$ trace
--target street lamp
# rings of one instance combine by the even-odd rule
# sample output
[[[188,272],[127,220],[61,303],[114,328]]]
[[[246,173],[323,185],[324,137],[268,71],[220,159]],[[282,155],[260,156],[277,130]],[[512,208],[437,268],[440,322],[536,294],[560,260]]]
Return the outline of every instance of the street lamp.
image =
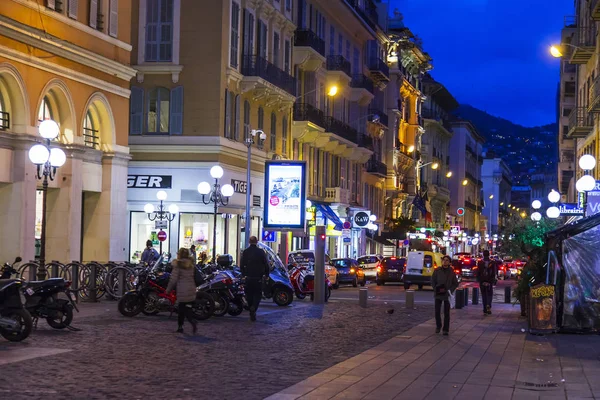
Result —
[[[468,180],[466,179],[465,178],[462,182],[463,187],[464,186],[467,186],[468,184]]]
[[[448,171],[446,174],[447,179],[448,178],[452,177],[453,174],[452,171]]]
[[[536,222],[541,220],[542,218],[542,217],[541,213],[536,211],[537,212],[532,213],[531,215],[531,219]]]
[[[550,218],[554,219],[559,218],[560,214],[560,211],[558,207],[556,207],[556,202],[557,204],[560,200],[560,193],[553,189],[550,192],[547,197],[548,199],[552,204],[552,206],[547,209],[546,212],[547,217]]]
[[[48,180],[54,180],[57,169],[66,163],[66,156],[63,150],[57,147],[51,148],[49,143],[58,137],[60,130],[58,124],[52,120],[44,120],[39,124],[38,131],[40,135],[44,140],[44,143],[36,144],[30,148],[28,155],[31,162],[37,166],[37,179],[42,179],[42,191],[43,195],[42,202],[42,215],[40,245],[40,261],[37,273],[38,280],[44,280],[46,276],[45,260],[46,224],[47,194],[48,184]]]
[[[220,185],[218,180],[223,177],[224,172],[222,167],[216,165],[211,168],[210,174],[214,181],[213,185],[205,181],[201,182],[198,186],[197,190],[202,196],[202,200],[205,205],[212,203],[214,204],[213,223],[213,239],[212,262],[216,264],[216,238],[217,216],[218,208],[219,204],[226,206],[234,192],[234,188],[230,184]],[[245,222],[248,226],[248,221]]]
[[[246,140],[247,152],[247,173],[246,196],[245,223],[246,225],[244,243],[244,248],[247,248],[249,245],[249,235],[251,223],[251,161],[251,146],[255,143],[254,139],[258,134],[258,145],[261,149],[263,144],[266,139],[266,134],[261,130],[256,130],[254,129],[250,131],[250,134]],[[335,87],[335,91],[337,94],[337,87],[333,86]]]
[[[581,52],[590,54],[591,52],[584,49],[578,46],[568,43],[562,43],[559,45],[551,45],[549,49],[550,52],[552,56],[556,58],[560,58],[563,57],[565,52],[563,46],[568,46],[581,51]]]
[[[540,209],[542,205],[540,201],[538,200],[534,200],[531,205],[534,210],[536,210]]]
[[[175,218],[177,213],[179,212],[179,207],[175,204],[171,204],[167,210],[163,203],[167,198],[167,192],[162,190],[157,192],[156,196],[160,203],[157,211],[151,203],[147,203],[144,207],[144,211],[150,221],[168,221],[169,225],[169,235],[171,235],[170,224]],[[159,241],[160,251],[161,256],[162,254],[162,246],[163,242]],[[162,224],[159,229],[159,233],[163,231]]]
[[[579,166],[586,174],[581,177],[576,183],[576,189],[580,192],[587,192],[593,190],[595,187],[596,182],[593,176],[588,174],[588,172],[594,169],[596,165],[596,159],[591,155],[583,155],[579,160]]]

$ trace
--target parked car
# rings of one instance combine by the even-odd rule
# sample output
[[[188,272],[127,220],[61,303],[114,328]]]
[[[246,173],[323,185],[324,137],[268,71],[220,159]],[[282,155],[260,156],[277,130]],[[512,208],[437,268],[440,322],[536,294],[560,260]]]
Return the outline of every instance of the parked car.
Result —
[[[300,264],[308,266],[313,267],[315,262],[315,256],[313,250],[297,250],[288,254],[288,269],[291,264]],[[340,285],[337,281],[338,273],[337,269],[332,265],[331,265],[329,256],[326,252],[325,257],[325,273],[333,288],[336,288]]]
[[[357,261],[359,265],[363,267],[365,274],[368,279],[375,279],[377,273],[376,268],[379,264],[383,257],[379,255],[364,255],[366,256],[359,257]]]
[[[417,284],[420,291],[424,285],[431,285],[431,277],[435,268],[441,266],[442,262],[442,255],[439,253],[435,253],[428,251],[410,251],[407,256],[406,269],[403,278],[404,288],[409,289],[412,284]]]
[[[464,278],[475,279],[477,276],[477,269],[478,269],[476,260],[473,258],[465,258],[452,261],[452,266],[459,277]]]
[[[406,258],[386,257],[378,263],[378,265],[376,268],[376,283],[378,286],[383,285],[388,282],[402,282],[406,266]]]
[[[353,259],[347,258],[340,258],[336,259],[332,259],[331,262],[332,266],[336,268],[337,272],[337,280],[336,285],[338,286],[342,283],[351,283],[353,287],[357,287],[359,283],[361,286],[365,286],[366,282],[366,278],[365,273],[363,268],[359,266],[358,261]]]

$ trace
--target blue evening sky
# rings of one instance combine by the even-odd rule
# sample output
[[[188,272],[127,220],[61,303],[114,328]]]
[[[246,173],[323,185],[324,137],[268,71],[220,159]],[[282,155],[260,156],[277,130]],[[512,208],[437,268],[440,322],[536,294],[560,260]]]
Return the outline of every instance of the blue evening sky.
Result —
[[[396,7],[404,16],[404,24],[423,39],[424,50],[432,56],[434,68],[431,75],[444,84],[460,103],[465,103],[525,126],[533,126],[556,122],[556,97],[559,75],[559,62],[548,54],[550,43],[559,43],[565,15],[574,15],[573,0],[390,0],[390,14]]]

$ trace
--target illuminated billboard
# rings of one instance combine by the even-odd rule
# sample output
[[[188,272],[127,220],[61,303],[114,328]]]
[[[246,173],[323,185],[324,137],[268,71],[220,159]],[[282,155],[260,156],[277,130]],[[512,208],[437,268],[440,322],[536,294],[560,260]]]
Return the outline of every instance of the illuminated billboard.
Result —
[[[305,208],[306,200],[306,163],[303,161],[267,161],[265,165],[265,194],[264,221],[263,225],[265,229],[304,229],[306,212]]]

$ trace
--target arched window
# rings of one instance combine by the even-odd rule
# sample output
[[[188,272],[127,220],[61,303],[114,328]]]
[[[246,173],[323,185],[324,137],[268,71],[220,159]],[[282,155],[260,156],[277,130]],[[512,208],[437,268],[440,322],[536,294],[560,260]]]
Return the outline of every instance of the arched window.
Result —
[[[282,154],[286,156],[287,156],[288,152],[288,146],[287,148],[288,140],[288,119],[287,117],[283,117],[282,122]]]
[[[54,119],[53,116],[52,109],[51,109],[49,97],[46,94],[42,100],[40,107],[38,111],[38,121],[43,121],[47,119]]]
[[[271,121],[270,142],[270,150],[275,153],[276,149],[276,114],[272,112],[271,117]]]
[[[250,107],[250,103],[246,100],[244,103],[244,112],[243,116],[244,130],[244,141],[245,143],[248,139],[250,135],[250,114],[251,110]]]
[[[2,92],[0,92],[0,130],[4,130],[9,129],[10,125],[10,120],[8,111],[5,104]]]
[[[263,130],[264,128],[264,109],[261,107],[259,107],[258,112],[258,128],[259,130]]]
[[[89,147],[96,149],[98,149],[99,145],[99,139],[98,130],[95,126],[93,118],[90,110],[88,110],[84,119],[83,130],[84,144]]]
[[[147,128],[148,133],[169,133],[169,128],[170,97],[170,91],[165,88],[155,88],[149,92],[147,124]]]

